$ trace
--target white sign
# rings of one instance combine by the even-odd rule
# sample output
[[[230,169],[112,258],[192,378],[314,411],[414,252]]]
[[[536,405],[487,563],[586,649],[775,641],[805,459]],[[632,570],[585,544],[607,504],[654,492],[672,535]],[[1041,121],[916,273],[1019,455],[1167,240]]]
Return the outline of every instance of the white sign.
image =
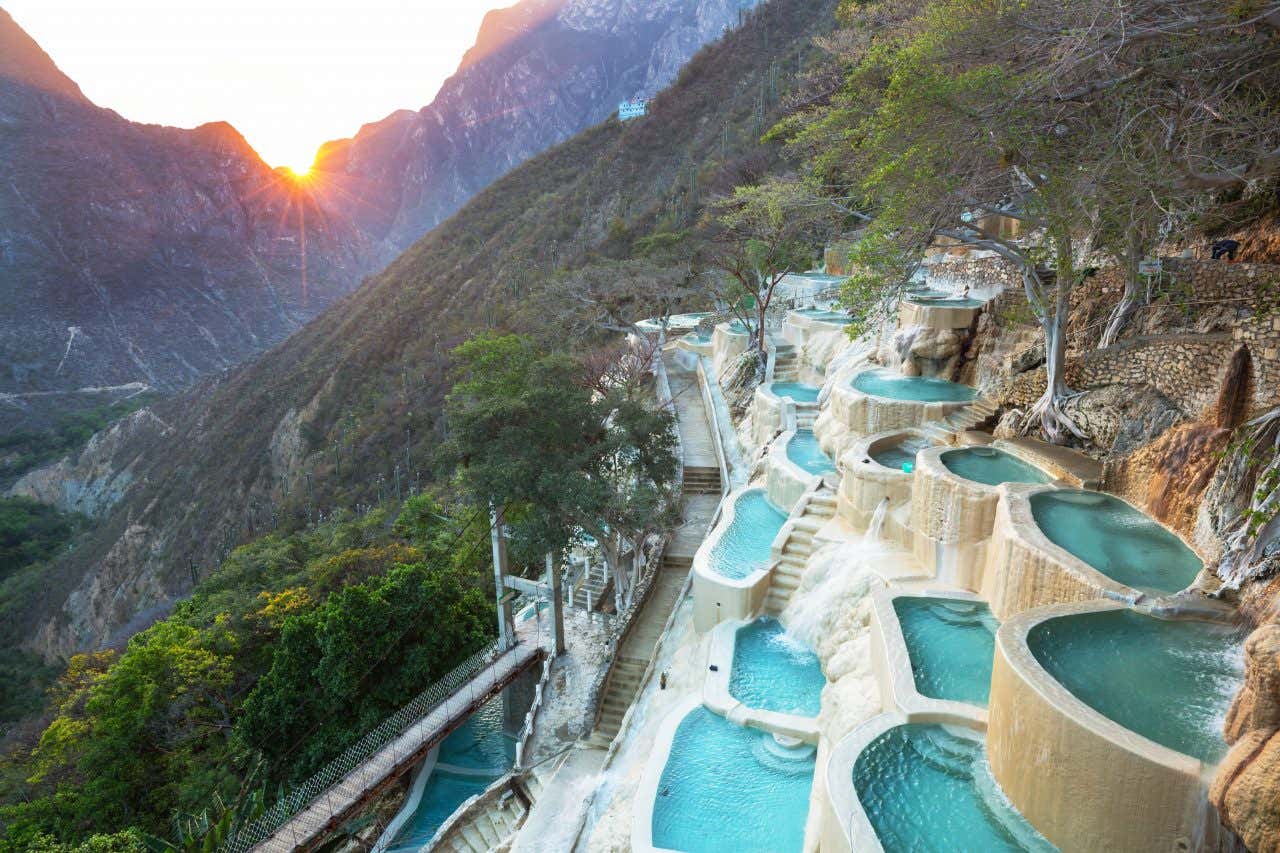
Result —
[[[1162,261],[1159,259],[1146,259],[1139,262],[1138,269],[1139,273],[1143,275],[1159,275],[1162,271]]]

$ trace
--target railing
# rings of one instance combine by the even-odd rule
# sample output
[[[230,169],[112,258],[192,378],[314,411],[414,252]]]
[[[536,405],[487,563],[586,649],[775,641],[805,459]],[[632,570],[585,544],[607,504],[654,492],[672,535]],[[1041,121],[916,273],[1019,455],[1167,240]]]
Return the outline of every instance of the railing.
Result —
[[[549,681],[552,665],[552,659],[549,655],[544,661],[541,674],[535,688],[535,696],[530,708],[525,715],[524,722],[519,732],[515,746],[513,769],[517,771],[523,769],[523,762],[524,752],[532,735],[536,716],[541,707],[543,701],[545,688]]]
[[[696,369],[699,381],[699,386],[703,402],[704,413],[707,418],[720,471],[722,498],[729,488],[729,469],[716,405],[709,388],[710,379],[705,368],[704,357],[699,356]]]
[[[601,703],[614,669],[618,651],[629,635],[636,615],[647,601],[659,572],[661,559],[667,545],[668,537],[664,536],[651,550],[641,571],[641,576],[630,604],[616,615],[613,624],[613,634],[605,655],[609,663],[597,675],[588,694],[588,730],[594,730],[598,725],[603,709]]]
[[[498,641],[495,640],[473,654],[437,682],[428,687],[407,704],[301,784],[289,791],[259,818],[251,823],[226,844],[229,853],[245,853],[265,839],[314,802],[331,787],[345,778],[356,768],[399,738],[412,726],[455,694],[498,657]]]

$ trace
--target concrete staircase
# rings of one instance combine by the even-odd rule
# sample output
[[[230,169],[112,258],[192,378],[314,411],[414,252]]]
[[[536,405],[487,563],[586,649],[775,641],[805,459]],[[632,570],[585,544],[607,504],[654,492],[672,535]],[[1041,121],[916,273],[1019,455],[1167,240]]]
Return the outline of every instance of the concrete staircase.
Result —
[[[574,607],[584,610],[598,610],[608,582],[607,571],[604,565],[588,567],[587,572],[582,584],[575,590],[572,603]]]
[[[799,373],[798,353],[792,344],[776,344],[774,347],[775,357],[773,377],[774,381],[797,381]]]
[[[698,466],[686,466],[684,470],[683,491],[689,494],[720,494],[721,488],[720,472],[718,467]]]
[[[812,430],[820,411],[817,403],[795,403],[796,419],[796,425],[798,430]]]
[[[926,424],[921,428],[931,439],[943,443],[950,443],[954,435],[984,426],[995,417],[999,410],[997,405],[985,397],[978,397],[964,408],[952,413],[942,420]]]
[[[834,516],[836,509],[836,495],[824,488],[813,494],[804,509],[803,515],[791,522],[791,531],[784,545],[781,557],[772,569],[770,587],[764,605],[765,612],[775,616],[783,611],[801,580],[806,564],[814,549],[814,536]]]
[[[505,849],[528,813],[533,796],[527,800],[511,789],[492,801],[473,809],[449,829],[447,834],[433,849],[455,853],[484,853]]]
[[[608,746],[616,736],[621,727],[622,721],[638,691],[641,680],[648,665],[648,659],[629,657],[620,654],[614,665],[601,702],[601,712],[598,725],[589,739],[594,745]]]

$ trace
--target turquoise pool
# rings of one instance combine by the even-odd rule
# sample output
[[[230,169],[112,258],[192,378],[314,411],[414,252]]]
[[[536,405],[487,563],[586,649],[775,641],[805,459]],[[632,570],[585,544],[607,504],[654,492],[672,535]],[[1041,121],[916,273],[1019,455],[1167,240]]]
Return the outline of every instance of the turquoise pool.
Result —
[[[809,473],[819,475],[835,472],[836,468],[833,461],[821,449],[816,438],[811,430],[797,430],[788,442],[786,449],[787,457],[803,470]]]
[[[1074,490],[1055,490],[1034,494],[1030,500],[1034,520],[1048,539],[1119,583],[1154,594],[1176,593],[1191,584],[1202,567],[1202,561],[1176,535],[1120,499],[1104,493]]]
[[[901,471],[904,465],[914,466],[916,455],[921,450],[931,445],[925,439],[906,438],[898,443],[871,450],[869,454],[874,461],[888,468]]]
[[[1010,454],[995,448],[985,447],[969,447],[946,451],[941,454],[941,462],[950,472],[970,481],[994,486],[1006,483],[1044,484],[1050,482],[1052,478],[1042,470]]]
[[[1051,851],[1055,849],[1013,808],[991,775],[982,741],[974,732],[933,724],[911,724],[892,727],[869,744],[856,759],[852,777],[857,796],[886,853],[906,851]]]
[[[1032,627],[1026,642],[1037,661],[1081,701],[1119,724],[1162,745],[1212,764],[1227,750],[1221,734],[1224,716],[1243,675],[1239,635],[1232,628],[1205,622],[1163,620],[1125,609],[1056,617]]]
[[[789,750],[779,747],[771,734],[736,725],[699,706],[686,715],[679,725],[657,789],[651,826],[654,846],[691,853],[801,853],[815,763],[812,745]]]
[[[925,293],[915,293],[908,296],[907,301],[919,305],[931,307],[978,308],[984,304],[982,300],[969,297],[958,296],[934,291]]]
[[[710,567],[724,577],[739,580],[766,566],[770,560],[772,543],[788,515],[769,501],[763,489],[756,488],[747,490],[738,496],[735,502],[733,519],[728,528],[723,531],[710,553]]]
[[[865,371],[854,377],[852,384],[854,388],[866,394],[893,399],[923,402],[966,402],[975,398],[977,392],[970,386],[934,378],[904,376],[893,371],[881,368]]]
[[[711,333],[703,331],[693,331],[684,336],[685,340],[697,344],[704,345],[711,342]]]
[[[898,618],[909,657],[916,688],[921,695],[934,699],[964,702],[984,707],[988,704],[997,622],[985,603],[954,598],[901,596],[893,599],[893,607]]]
[[[818,658],[811,649],[787,634],[784,627],[776,619],[761,617],[737,630],[729,690],[732,697],[752,708],[808,717],[816,717],[820,709],[821,692],[826,683]]]
[[[780,397],[787,397],[798,403],[810,403],[817,402],[820,389],[816,386],[798,382],[775,382],[770,385],[772,392]]]
[[[837,311],[821,309],[812,308],[808,309],[801,309],[797,312],[808,318],[824,322],[841,325],[847,325],[853,323],[853,318],[846,313]]]
[[[436,763],[425,786],[418,806],[387,849],[391,853],[409,853],[420,849],[429,842],[436,832],[465,801],[485,790],[511,767],[514,761],[514,739],[502,730],[503,706],[501,697],[486,704],[440,744]]]

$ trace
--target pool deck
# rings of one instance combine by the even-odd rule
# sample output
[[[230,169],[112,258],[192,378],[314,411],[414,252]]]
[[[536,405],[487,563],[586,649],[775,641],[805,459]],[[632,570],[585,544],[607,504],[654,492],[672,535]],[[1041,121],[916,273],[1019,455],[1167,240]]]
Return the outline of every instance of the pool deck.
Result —
[[[1086,489],[1100,489],[1104,474],[1102,463],[1075,449],[1054,445],[1032,437],[1016,437],[1004,440],[1018,455],[1034,464],[1040,463],[1057,478]]]

